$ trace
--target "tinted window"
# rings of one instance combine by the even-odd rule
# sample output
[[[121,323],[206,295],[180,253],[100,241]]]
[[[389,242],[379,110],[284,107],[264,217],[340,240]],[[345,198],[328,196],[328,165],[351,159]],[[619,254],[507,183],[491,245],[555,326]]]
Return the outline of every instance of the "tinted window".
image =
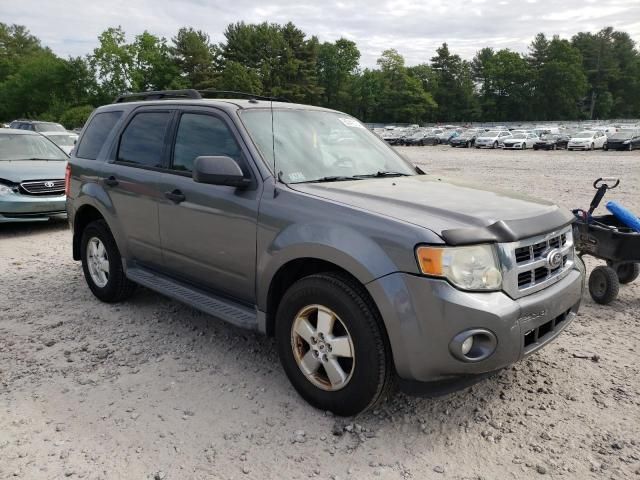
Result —
[[[126,128],[122,134],[118,156],[118,161],[133,163],[150,167],[161,167],[165,136],[167,127],[171,118],[171,113],[167,112],[144,112],[136,115]]]
[[[76,156],[80,158],[89,159],[96,159],[108,135],[122,115],[121,111],[97,113],[92,119],[85,132],[76,150]]]
[[[197,114],[182,114],[176,138],[172,168],[178,170],[192,172],[194,160],[199,156],[228,156],[240,163],[241,159],[241,151],[232,134],[222,120],[214,116]]]

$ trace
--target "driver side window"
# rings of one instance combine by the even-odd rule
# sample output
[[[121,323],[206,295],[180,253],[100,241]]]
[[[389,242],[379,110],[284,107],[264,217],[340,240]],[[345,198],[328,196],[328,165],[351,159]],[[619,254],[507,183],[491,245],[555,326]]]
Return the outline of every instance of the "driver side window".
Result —
[[[222,119],[211,115],[191,113],[186,113],[181,116],[176,137],[171,169],[184,172],[192,172],[195,159],[200,156],[226,156],[233,159],[245,170],[242,160],[241,150],[232,133]]]

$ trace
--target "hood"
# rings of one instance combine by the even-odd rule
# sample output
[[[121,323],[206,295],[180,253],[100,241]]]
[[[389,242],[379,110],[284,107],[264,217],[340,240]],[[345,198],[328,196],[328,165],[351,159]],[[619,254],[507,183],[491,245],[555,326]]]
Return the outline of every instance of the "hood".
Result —
[[[65,171],[67,162],[63,160],[22,160],[10,161],[0,160],[0,178],[15,183],[19,183],[24,181],[62,179],[65,177]]]
[[[530,198],[523,195],[490,189],[465,182],[437,177],[432,175],[413,176],[326,183],[290,184],[291,189],[320,197],[409,223],[431,230],[451,244],[477,243],[484,241],[512,241],[546,232],[571,223],[573,216],[568,210],[561,208],[550,202]]]

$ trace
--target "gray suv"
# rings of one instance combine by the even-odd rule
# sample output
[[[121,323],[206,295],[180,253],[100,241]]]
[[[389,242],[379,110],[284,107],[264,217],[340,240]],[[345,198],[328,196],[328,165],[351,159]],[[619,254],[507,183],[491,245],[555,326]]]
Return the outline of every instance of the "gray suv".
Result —
[[[584,267],[574,253],[570,212],[548,202],[426,174],[405,160],[355,119],[341,112],[256,97],[245,100],[206,98],[206,94],[190,90],[133,94],[94,111],[82,133],[67,169],[68,216],[73,228],[73,258],[82,262],[85,278],[94,295],[104,302],[122,301],[140,284],[240,327],[275,336],[281,363],[294,388],[313,406],[347,416],[374,407],[397,385],[409,392],[436,395],[470,384],[534,352],[558,336],[574,318],[581,300]]]

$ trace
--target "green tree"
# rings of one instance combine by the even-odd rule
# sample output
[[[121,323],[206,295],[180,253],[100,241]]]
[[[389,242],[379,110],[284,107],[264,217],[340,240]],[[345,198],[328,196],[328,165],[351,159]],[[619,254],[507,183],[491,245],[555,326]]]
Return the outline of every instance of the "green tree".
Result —
[[[358,68],[360,53],[355,43],[349,40],[342,38],[333,43],[325,42],[319,46],[317,66],[317,73],[318,83],[322,90],[321,103],[325,106],[343,111],[349,103],[349,90],[351,82],[358,73]]]
[[[484,97],[482,103],[484,108],[483,117],[488,120],[499,121],[505,121],[526,120],[530,118],[531,90],[531,73],[527,61],[518,53],[505,49],[498,51],[487,61],[484,72],[486,83],[483,93]]]
[[[112,27],[101,33],[98,38],[100,45],[93,50],[93,54],[89,56],[89,62],[91,66],[95,71],[98,79],[102,96],[112,98],[124,92],[131,91],[133,84],[132,72],[134,65],[134,53],[132,45],[126,43],[125,33],[121,27],[114,28]]]
[[[83,127],[86,121],[95,108],[91,105],[81,105],[79,106],[73,107],[65,111],[59,118],[59,122],[67,128],[70,129]]]
[[[0,22],[0,83],[7,79],[8,76],[16,72],[22,62],[33,54],[40,53],[45,50],[41,45],[40,40],[31,34],[24,26],[18,25],[7,25]]]
[[[214,87],[216,82],[216,65],[219,60],[219,51],[217,47],[210,42],[210,38],[205,32],[188,27],[184,27],[179,29],[178,33],[172,39],[172,45],[170,48],[170,55],[173,62],[178,68],[179,76],[185,86],[198,89]]]
[[[472,120],[477,114],[477,105],[474,95],[474,86],[472,76],[472,68],[469,62],[464,61],[457,55],[450,53],[448,46],[445,42],[441,47],[436,50],[436,54],[431,60],[431,66],[435,75],[435,89],[433,96],[438,106],[438,119],[444,121],[459,121]]]
[[[580,118],[580,104],[587,90],[587,80],[582,68],[582,57],[579,51],[566,40],[562,40],[557,35],[547,45],[543,61],[532,63],[533,93],[533,110],[535,119],[544,120],[563,120]]]
[[[316,79],[319,43],[316,37],[306,38],[305,34],[291,23],[283,25],[265,23],[257,24],[247,24],[240,22],[228,26],[224,33],[226,40],[220,47],[222,63],[235,61],[256,74],[260,80],[265,94],[285,97],[293,101],[312,103],[318,102],[322,91]]]

